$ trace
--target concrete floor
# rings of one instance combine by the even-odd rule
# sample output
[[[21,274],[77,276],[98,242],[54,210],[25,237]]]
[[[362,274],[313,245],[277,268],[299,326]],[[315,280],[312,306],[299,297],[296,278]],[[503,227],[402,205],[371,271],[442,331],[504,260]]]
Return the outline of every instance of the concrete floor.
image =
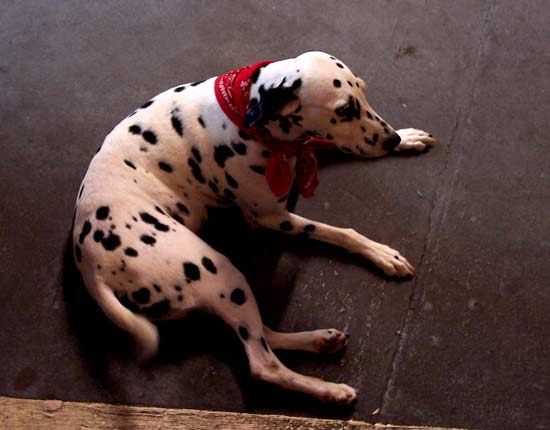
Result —
[[[486,429],[550,429],[550,120],[550,2],[528,1],[295,1],[71,2],[3,1],[0,17],[0,83],[3,99],[0,109],[1,174],[0,251],[0,395],[10,396],[346,418],[402,424],[450,426]],[[428,130],[441,139],[442,145],[422,156],[390,157],[374,161],[322,158],[321,185],[314,199],[296,201],[296,212],[340,226],[350,226],[400,250],[417,267],[417,277],[403,283],[381,277],[372,267],[331,247],[266,233],[253,234],[241,225],[227,233],[220,216],[205,229],[208,240],[232,259],[252,283],[267,323],[288,331],[333,326],[350,330],[353,337],[345,354],[331,358],[292,353],[280,355],[292,369],[357,386],[362,392],[356,407],[342,411],[252,380],[237,338],[219,322],[198,316],[186,321],[162,325],[161,356],[145,369],[132,363],[129,340],[106,320],[86,294],[66,248],[75,196],[88,163],[105,134],[127,113],[158,92],[182,82],[197,80],[265,58],[286,58],[311,49],[333,52],[368,82],[368,101],[396,128],[412,126]]]

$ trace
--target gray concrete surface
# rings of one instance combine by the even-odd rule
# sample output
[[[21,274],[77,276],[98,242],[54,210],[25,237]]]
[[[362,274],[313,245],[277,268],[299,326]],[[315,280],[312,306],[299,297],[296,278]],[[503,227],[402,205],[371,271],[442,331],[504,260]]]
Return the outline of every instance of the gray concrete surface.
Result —
[[[0,270],[0,395],[359,419],[399,424],[498,429],[550,429],[550,199],[549,112],[550,100],[550,4],[544,1],[370,1],[309,1],[65,2],[58,0],[46,2],[3,1],[0,17],[0,129],[1,155]],[[74,199],[87,164],[105,134],[133,108],[169,86],[206,77],[265,58],[286,58],[314,48],[336,54],[368,82],[368,100],[393,126],[425,128],[440,138],[443,145],[421,156],[399,156],[368,162],[322,155],[321,187],[313,200],[298,199],[294,210],[309,217],[355,229],[401,250],[417,267],[418,277],[403,283],[384,278],[369,265],[328,246],[265,233],[252,234],[243,226],[228,231],[224,226],[239,220],[219,213],[204,234],[246,274],[256,292],[265,320],[282,331],[331,326],[347,328],[354,336],[345,354],[328,358],[293,352],[281,356],[294,370],[356,385],[362,392],[356,407],[341,411],[249,378],[245,357],[232,333],[218,322],[200,316],[163,326],[159,359],[143,369],[132,362],[127,337],[112,327],[87,296],[66,249]]]

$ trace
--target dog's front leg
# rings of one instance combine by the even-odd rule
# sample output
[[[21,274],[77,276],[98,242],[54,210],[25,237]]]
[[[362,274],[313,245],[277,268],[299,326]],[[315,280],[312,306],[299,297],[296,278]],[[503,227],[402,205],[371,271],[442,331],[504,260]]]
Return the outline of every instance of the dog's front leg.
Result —
[[[255,220],[258,225],[271,229],[294,235],[306,235],[313,239],[329,243],[345,249],[350,253],[359,254],[370,260],[388,275],[402,277],[414,275],[414,268],[399,252],[387,246],[369,239],[350,228],[340,228],[307,219],[287,211],[260,217]]]

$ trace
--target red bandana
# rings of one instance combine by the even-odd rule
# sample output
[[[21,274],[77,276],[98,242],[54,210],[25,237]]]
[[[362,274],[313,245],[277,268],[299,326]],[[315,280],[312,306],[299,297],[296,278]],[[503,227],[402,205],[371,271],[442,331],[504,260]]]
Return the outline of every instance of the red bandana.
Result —
[[[275,195],[279,197],[287,193],[292,185],[292,173],[289,163],[289,158],[296,156],[296,164],[295,169],[297,186],[301,194],[305,197],[311,197],[319,183],[318,172],[318,163],[311,143],[326,143],[324,139],[310,138],[306,141],[289,142],[277,140],[255,128],[245,128],[242,123],[249,105],[249,100],[252,75],[260,68],[272,62],[267,60],[236,70],[231,71],[217,77],[215,81],[215,94],[218,102],[223,111],[238,128],[258,140],[269,144],[272,153],[267,162],[265,172],[265,177],[270,188]]]

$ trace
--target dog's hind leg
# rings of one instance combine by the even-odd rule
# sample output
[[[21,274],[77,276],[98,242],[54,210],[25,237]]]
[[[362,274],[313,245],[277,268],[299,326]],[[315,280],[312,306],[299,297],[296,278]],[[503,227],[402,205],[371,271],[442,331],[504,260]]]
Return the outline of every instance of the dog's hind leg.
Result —
[[[138,350],[138,357],[141,361],[145,361],[153,357],[158,352],[159,340],[158,330],[155,325],[142,316],[134,313],[125,307],[119,302],[111,288],[100,280],[95,280],[90,289],[89,287],[90,292],[106,315],[115,325],[131,334],[134,338],[137,344]]]
[[[350,335],[335,329],[323,329],[311,331],[291,333],[275,332],[264,325],[264,332],[268,343],[273,349],[288,350],[299,350],[317,353],[334,353],[342,349],[347,345]]]
[[[256,302],[251,291],[244,278],[236,269],[229,270],[226,265],[223,275],[219,277],[225,284],[225,289],[230,286],[230,291],[222,296],[219,292],[222,285],[212,288],[206,288],[202,291],[200,301],[205,305],[198,307],[218,316],[235,330],[245,349],[249,362],[251,375],[256,378],[276,384],[288,389],[303,392],[315,396],[325,402],[333,402],[339,404],[349,404],[356,399],[357,391],[347,385],[328,382],[291,371],[280,362],[271,349],[269,342],[270,332],[265,332]]]

